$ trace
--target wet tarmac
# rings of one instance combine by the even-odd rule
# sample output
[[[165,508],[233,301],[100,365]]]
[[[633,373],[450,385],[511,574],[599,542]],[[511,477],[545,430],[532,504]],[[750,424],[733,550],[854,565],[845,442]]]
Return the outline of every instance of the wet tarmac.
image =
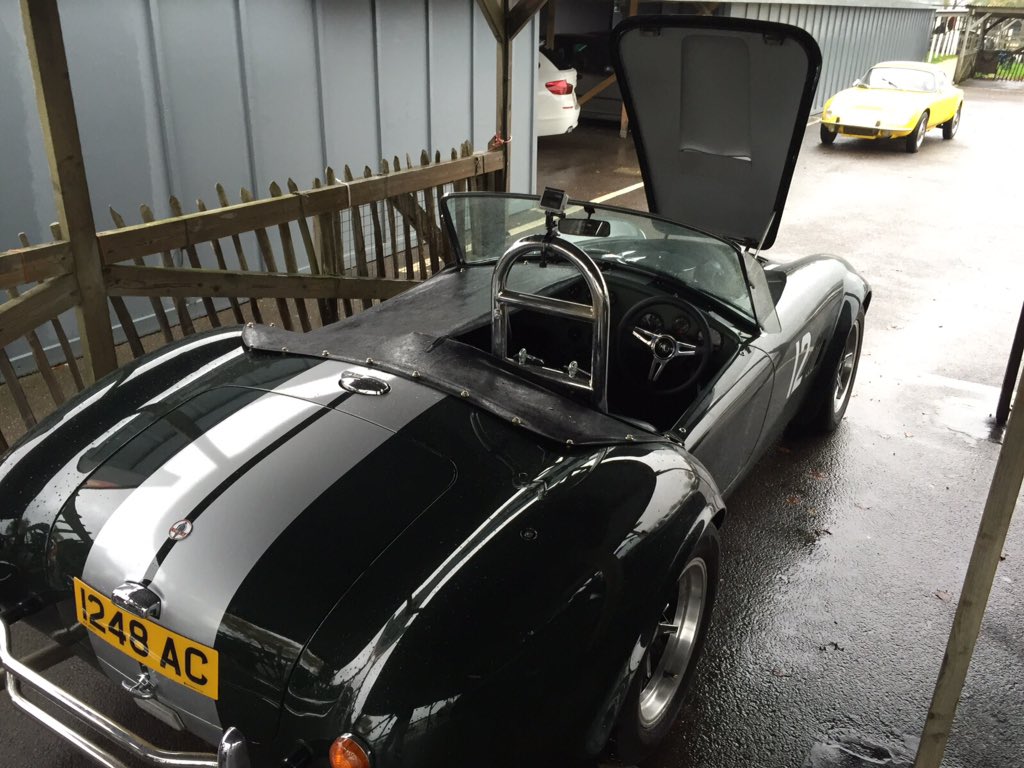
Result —
[[[831,149],[819,146],[816,126],[809,127],[773,258],[784,260],[820,251],[844,255],[871,281],[874,290],[861,365],[847,418],[837,433],[826,440],[786,441],[773,448],[729,501],[730,516],[723,534],[723,581],[705,656],[688,703],[652,768],[844,768],[851,749],[861,748],[868,765],[902,766],[923,723],[999,446],[990,422],[1023,293],[1024,264],[1019,187],[1024,171],[1018,140],[1024,90],[971,87],[959,136],[949,143],[933,130],[916,156],[896,146],[840,139]],[[1023,768],[1024,760],[1024,523],[1019,514],[1012,527],[944,766],[966,768]],[[564,187],[575,196],[595,198],[640,181],[630,142],[618,140],[616,128],[582,127],[570,136],[542,139],[539,183]],[[86,759],[13,710],[5,696],[0,701],[0,764],[13,768],[88,765]],[[161,744],[174,748],[198,748],[195,742],[166,739],[166,730],[75,660],[54,673],[55,680]],[[28,651],[39,641],[31,632],[17,627],[19,650]],[[608,202],[642,208],[643,192],[636,191]]]

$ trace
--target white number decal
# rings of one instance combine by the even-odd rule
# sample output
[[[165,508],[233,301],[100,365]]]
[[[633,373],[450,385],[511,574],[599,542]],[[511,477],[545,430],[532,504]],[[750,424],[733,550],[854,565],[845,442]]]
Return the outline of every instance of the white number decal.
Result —
[[[808,361],[812,347],[812,341],[810,333],[805,333],[803,337],[796,342],[794,353],[794,362],[790,386],[786,397],[789,398],[802,382],[804,369]]]

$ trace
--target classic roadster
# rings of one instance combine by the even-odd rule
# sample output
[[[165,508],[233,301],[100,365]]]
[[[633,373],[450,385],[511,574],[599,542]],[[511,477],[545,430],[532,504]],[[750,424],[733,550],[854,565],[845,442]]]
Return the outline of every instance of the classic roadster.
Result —
[[[455,263],[402,296],[306,336],[253,326],[192,337],[133,362],[80,395],[13,447],[0,464],[0,653],[11,697],[24,711],[104,765],[118,766],[117,747],[159,766],[269,765],[395,768],[574,764],[610,750],[626,761],[642,761],[666,734],[679,710],[705,638],[719,578],[719,534],[728,493],[788,425],[828,432],[838,426],[850,401],[871,293],[865,281],[842,260],[818,255],[780,265],[759,255],[775,239],[820,66],[818,46],[800,29],[766,22],[678,17],[632,19],[615,32],[616,64],[639,150],[651,214],[566,200],[565,195],[458,194],[448,197],[442,217],[455,252]],[[149,713],[216,746],[216,754],[186,754],[158,749],[53,684],[11,649],[9,626],[24,620],[89,661]],[[71,714],[60,719],[25,697],[28,688]]]
[[[826,145],[832,145],[838,135],[867,139],[902,139],[906,152],[917,153],[922,146],[927,130],[941,126],[943,139],[950,140],[955,136],[961,120],[964,92],[952,84],[948,75],[940,66],[920,62],[888,61],[872,66],[865,76],[854,81],[853,86],[834,95],[824,105],[820,127],[820,141]]]

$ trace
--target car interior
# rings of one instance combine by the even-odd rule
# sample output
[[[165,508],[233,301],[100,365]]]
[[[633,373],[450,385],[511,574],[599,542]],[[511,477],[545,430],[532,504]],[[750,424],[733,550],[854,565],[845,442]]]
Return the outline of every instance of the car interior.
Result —
[[[709,386],[738,351],[743,334],[695,292],[682,290],[680,285],[603,262],[601,271],[607,286],[610,308],[610,330],[608,345],[607,411],[650,431],[663,432],[671,428]],[[508,349],[510,359],[522,369],[522,376],[534,376],[543,368],[564,371],[579,369],[586,373],[593,358],[593,336],[590,322],[520,307],[510,313]],[[538,295],[577,304],[592,304],[584,278],[566,265],[552,263],[543,268],[536,262],[521,264],[521,270],[549,269],[556,278],[537,291]],[[454,337],[458,340],[487,352],[492,350],[492,326],[485,318],[481,324]],[[664,344],[678,343],[675,354],[657,370],[653,349],[647,341],[653,336]],[[582,402],[591,403],[591,393],[576,387],[563,385],[548,378],[544,384]]]

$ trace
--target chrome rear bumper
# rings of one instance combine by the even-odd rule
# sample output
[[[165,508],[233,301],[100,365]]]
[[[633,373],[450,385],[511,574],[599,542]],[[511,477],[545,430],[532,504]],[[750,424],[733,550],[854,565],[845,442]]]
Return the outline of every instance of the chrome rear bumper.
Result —
[[[27,685],[51,702],[58,705],[94,731],[128,752],[156,766],[168,766],[178,768],[251,768],[247,741],[238,729],[230,727],[224,733],[216,753],[187,753],[160,749],[87,705],[45,678],[23,661],[15,658],[11,648],[11,635],[8,623],[0,617],[0,667],[6,670],[6,690],[14,705],[79,749],[100,765],[110,768],[127,768],[126,764],[90,738],[42,709],[25,697],[21,690],[21,684]],[[50,653],[53,662],[61,660],[62,653]]]

